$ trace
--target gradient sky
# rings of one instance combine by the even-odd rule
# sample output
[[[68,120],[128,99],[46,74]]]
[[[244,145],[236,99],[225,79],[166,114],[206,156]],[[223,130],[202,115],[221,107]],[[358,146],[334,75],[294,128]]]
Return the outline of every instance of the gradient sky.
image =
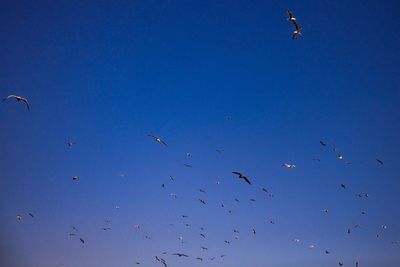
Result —
[[[11,267],[52,267],[61,265],[75,267],[130,267],[138,260],[142,266],[162,266],[153,256],[163,256],[170,267],[201,266],[275,266],[338,266],[339,261],[350,267],[359,258],[361,267],[398,267],[400,262],[400,247],[390,241],[400,241],[399,178],[400,119],[399,104],[400,96],[399,1],[67,1],[2,1],[0,12],[0,97],[15,94],[27,97],[31,105],[31,113],[20,103],[9,100],[0,105],[1,132],[0,243],[0,265]],[[293,27],[285,18],[288,7],[304,27],[303,36],[290,40]],[[242,171],[254,184],[248,185],[232,175],[231,171]],[[166,148],[150,139],[148,133],[159,135],[170,145]],[[190,258],[162,255],[163,251],[188,253]],[[340,148],[345,159],[340,162],[332,147]],[[69,237],[72,224],[80,229],[74,238]],[[295,169],[281,168],[284,162],[297,164]],[[275,195],[271,199],[260,188],[265,186]],[[233,228],[240,230],[240,240],[233,239]],[[71,139],[78,143],[69,149],[64,143]],[[369,199],[357,198],[360,192],[368,192]],[[206,240],[200,237],[200,227],[205,227]],[[208,203],[204,207],[197,199],[201,197]],[[186,243],[181,245],[177,237],[182,235]],[[385,166],[378,165],[376,158],[383,159]],[[79,175],[80,181],[72,182],[73,175]],[[323,140],[329,145],[323,148],[318,141]],[[364,224],[359,230],[352,227],[358,223]],[[379,229],[382,224],[389,226],[384,232]],[[18,213],[23,216],[22,222],[15,219]],[[321,162],[312,161],[312,157],[321,157]],[[140,224],[143,228],[135,230],[133,224]],[[111,231],[100,230],[107,226],[113,227]],[[208,246],[208,251],[200,250],[201,245]],[[302,240],[297,244],[292,241],[295,237]],[[340,188],[341,183],[348,185],[346,190]],[[83,245],[79,241],[80,236],[87,242]],[[353,234],[345,234],[350,226]],[[204,257],[202,264],[195,257]],[[169,174],[177,178],[170,182]],[[354,164],[344,165],[346,159]],[[177,193],[176,200],[169,193]],[[225,149],[221,155],[216,149]]]

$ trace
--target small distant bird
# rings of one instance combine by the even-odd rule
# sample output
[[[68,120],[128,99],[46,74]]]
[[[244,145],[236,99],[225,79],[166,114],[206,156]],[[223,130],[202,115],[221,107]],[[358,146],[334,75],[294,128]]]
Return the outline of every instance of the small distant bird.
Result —
[[[234,172],[231,173],[238,175],[238,178],[243,179],[249,184],[251,185],[251,183],[249,179],[245,176],[239,172],[234,171]]]
[[[267,193],[269,193],[269,192],[266,188],[262,188],[262,192],[263,191]]]
[[[339,154],[338,157],[339,160],[343,160],[344,158],[345,157],[341,154]]]
[[[360,224],[355,224],[354,228],[358,228],[362,227],[362,224],[358,223]]]
[[[188,216],[186,215],[181,215],[182,218],[188,218]]]
[[[192,168],[193,166],[189,164],[182,164],[185,166],[189,168]]]
[[[203,231],[206,229],[204,227],[200,227],[200,230]]]
[[[202,233],[200,233],[200,235],[201,237],[206,238],[204,234]]]
[[[187,223],[186,222],[185,226],[190,227],[192,225]]]
[[[208,248],[204,246],[201,246],[201,249],[206,250],[208,250]]]
[[[253,198],[249,199],[249,200],[253,202],[257,201]]]
[[[349,227],[347,230],[347,234],[350,234],[351,233],[351,229]]]
[[[114,208],[116,209],[120,209],[120,206],[119,205],[115,205]]]
[[[100,228],[105,231],[113,229],[110,227],[106,227],[104,228]]]
[[[73,175],[72,180],[75,181],[79,180],[79,176],[74,176]]]
[[[234,200],[239,203],[240,203],[240,200],[236,198]]]
[[[252,231],[255,236],[256,232],[256,231],[253,227]]]
[[[71,227],[74,231],[78,231],[78,228],[74,226],[71,226]]]
[[[235,233],[239,233],[239,231],[235,229],[232,231]]]
[[[216,257],[211,257],[210,259],[212,262],[215,258]]]
[[[199,191],[202,193],[206,193],[206,191],[200,188]]]
[[[162,144],[167,147],[168,147],[167,143],[165,142],[160,138],[154,135],[150,134],[148,134],[148,136],[155,140],[157,142]]]
[[[221,203],[221,207],[224,208],[224,203]]]
[[[320,162],[320,158],[314,157],[316,158],[312,158],[313,161],[317,161]]]
[[[190,257],[188,255],[181,253],[175,253],[171,255],[175,255],[179,257]]]
[[[175,179],[175,177],[170,175],[171,176],[169,176],[172,181],[176,180]]]
[[[176,198],[177,198],[177,195],[174,193],[170,193],[170,196]]]
[[[22,219],[22,216],[20,215],[16,215],[16,219],[19,221],[23,220]]]
[[[200,257],[195,258],[198,260],[202,261],[204,260]]]
[[[74,141],[68,141],[64,143],[69,147],[71,147],[77,143]]]
[[[29,103],[27,99],[20,96],[14,95],[10,95],[6,97],[2,100],[2,103],[7,100],[12,98],[16,100],[18,102],[22,101],[23,102],[24,102],[29,112],[30,110]]]
[[[163,188],[165,188],[165,184],[164,183],[160,186]]]
[[[159,256],[155,256],[155,259],[160,262],[165,266],[163,267],[167,267],[167,265],[164,259],[162,258],[157,257]]]
[[[85,240],[82,238],[80,238],[80,242],[83,244],[85,244]]]
[[[325,250],[325,254],[329,254],[331,253],[327,250]]]
[[[225,254],[220,255],[221,259],[222,258],[228,255]]]
[[[136,224],[132,226],[136,229],[140,229],[142,227],[138,224]]]
[[[389,227],[386,225],[381,225],[381,227],[384,231],[385,230]]]
[[[151,237],[147,235],[143,236],[146,238],[144,239],[149,239],[150,241]]]
[[[364,211],[361,211],[362,216],[363,215],[366,215],[368,213]]]
[[[328,213],[329,213],[329,209],[323,209],[323,212]]]
[[[222,149],[216,149],[216,152],[220,153],[220,154],[224,152],[224,150]]]
[[[303,26],[299,26],[296,19],[291,12],[292,11],[287,10],[288,18],[287,20],[291,22],[292,22],[293,26],[295,27],[295,31],[292,34],[292,39],[295,39],[297,36],[303,34],[301,33],[302,27]]]
[[[326,143],[322,140],[319,141],[322,146],[326,146]]]
[[[269,220],[270,224],[275,224],[275,222],[271,220],[270,221]]]
[[[294,238],[292,241],[296,243],[299,243],[300,241],[300,239]]]
[[[199,199],[199,200],[202,204],[206,205],[206,203],[203,199]]]
[[[343,266],[343,263],[342,262],[338,262],[339,266]]]
[[[230,244],[230,242],[226,240],[223,241],[227,244]]]
[[[189,152],[187,152],[186,155],[188,158],[192,158],[192,154]]]
[[[280,165],[283,167],[285,167],[291,169],[297,167],[295,166],[297,165],[293,164],[284,163]]]
[[[341,188],[346,189],[346,185],[342,184],[341,185],[340,184]]]
[[[32,217],[33,219],[34,217],[34,215],[30,212],[28,212],[28,215]]]
[[[315,247],[315,245],[309,245],[309,249],[314,249]]]
[[[231,121],[233,119],[232,116],[228,115],[224,117],[226,118],[225,119],[229,121]]]
[[[379,164],[384,165],[384,162],[382,160],[378,159],[375,160],[379,163]]]

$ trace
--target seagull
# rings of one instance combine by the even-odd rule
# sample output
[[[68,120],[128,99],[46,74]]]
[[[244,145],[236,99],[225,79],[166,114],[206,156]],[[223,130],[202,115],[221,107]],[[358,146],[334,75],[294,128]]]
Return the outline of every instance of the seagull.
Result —
[[[299,243],[300,241],[300,239],[294,238],[292,241],[296,243]]]
[[[234,171],[234,172],[231,173],[238,175],[238,178],[243,179],[249,184],[251,185],[251,183],[249,179],[245,176],[239,172]]]
[[[326,146],[326,143],[322,140],[319,141],[322,146]]]
[[[253,202],[257,201],[253,198],[249,199],[249,200]]]
[[[79,180],[79,176],[74,176],[73,175],[72,180],[75,181]]]
[[[8,95],[10,96],[5,97],[2,101],[1,103],[7,100],[12,98],[16,100],[18,102],[22,101],[23,102],[24,102],[28,110],[29,111],[30,111],[29,102],[28,104],[28,99],[24,98],[20,96],[12,95]]]
[[[255,236],[256,232],[256,231],[253,227],[252,231]]]
[[[192,168],[193,166],[189,164],[182,164],[185,166],[189,168]]]
[[[206,205],[206,203],[203,199],[199,199],[199,200],[202,204]]]
[[[204,246],[201,246],[201,249],[206,250],[208,250],[208,248]]]
[[[327,209],[323,209],[323,212],[328,213],[330,211]]]
[[[175,179],[175,177],[170,175],[171,176],[169,176],[172,181],[176,180]]]
[[[351,229],[349,227],[347,230],[347,234],[350,234],[351,233]]]
[[[77,143],[74,141],[68,141],[64,143],[69,147],[71,147]]]
[[[16,218],[19,222],[20,221],[22,220],[22,216],[21,215],[17,215]]]
[[[204,260],[200,257],[195,258],[198,260],[202,261]]]
[[[206,191],[200,188],[199,191],[202,193],[206,193]]]
[[[142,227],[138,224],[136,224],[132,226],[136,229],[140,229]]]
[[[192,154],[189,152],[187,152],[186,155],[187,157],[192,158]]]
[[[339,160],[343,160],[344,156],[341,154],[339,154],[338,157]]]
[[[291,12],[292,11],[287,10],[288,18],[287,20],[293,23],[294,27],[295,27],[295,31],[292,34],[292,39],[295,39],[297,35],[301,35],[302,26],[300,26],[297,24],[297,20],[296,19]]]
[[[78,231],[78,228],[74,226],[71,226],[71,227],[74,231]]]
[[[384,162],[382,160],[378,159],[375,160],[379,163],[379,164],[384,165]]]
[[[182,218],[188,218],[188,216],[186,215],[181,215]]]
[[[179,257],[190,257],[188,255],[181,253],[175,253],[171,255],[175,255]]]
[[[341,188],[346,189],[346,185],[342,184],[341,185],[340,184]]]
[[[230,244],[230,242],[226,240],[223,241],[227,244]]]
[[[236,198],[234,200],[239,203],[240,203],[240,200]]]
[[[164,259],[162,258],[157,257],[159,256],[155,256],[155,259],[160,262],[166,267],[167,267],[167,265]]]
[[[275,224],[275,222],[271,220],[270,221],[269,220],[270,224]]]
[[[343,266],[343,263],[342,262],[338,262],[339,266]]]
[[[226,255],[227,254],[223,254],[219,256],[222,258],[226,256]]]
[[[167,147],[168,147],[167,143],[166,143],[160,138],[154,135],[150,134],[148,134],[148,136],[155,140],[157,142],[162,144]]]
[[[290,168],[291,169],[296,167],[296,165],[292,164],[284,163],[280,165],[283,167]]]
[[[34,217],[34,215],[30,212],[28,212],[28,215],[32,217],[33,219]]]
[[[309,245],[309,249],[311,249],[315,248],[315,245]]]
[[[329,254],[331,253],[327,250],[325,250],[325,254]]]
[[[200,233],[200,235],[201,237],[206,238],[204,234],[202,233]]]
[[[80,238],[81,243],[84,244],[85,244],[85,240],[82,238]]]
[[[106,227],[104,228],[100,228],[105,231],[113,229],[110,227]]]

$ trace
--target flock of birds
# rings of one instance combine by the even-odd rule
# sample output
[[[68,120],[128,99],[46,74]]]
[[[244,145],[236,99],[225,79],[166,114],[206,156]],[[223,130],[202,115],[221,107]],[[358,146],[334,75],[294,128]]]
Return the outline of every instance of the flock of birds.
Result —
[[[297,23],[297,19],[293,16],[292,12],[288,10],[287,13],[288,17],[287,20],[293,24],[295,30],[293,32],[291,37],[294,39],[298,36],[302,35],[302,27]],[[9,95],[2,100],[2,102],[13,99],[24,104],[28,111],[30,111],[29,102],[27,98],[15,95]],[[246,185],[252,185],[251,179],[241,172],[239,171],[232,171],[232,174],[243,181]],[[162,252],[161,255],[155,255],[154,260],[166,267],[168,266],[167,262],[163,255],[169,254],[166,252]],[[152,134],[148,134],[148,137],[167,148],[168,144],[160,137]],[[346,164],[352,164],[351,161],[344,160],[344,155],[335,148],[331,150],[337,154],[337,159],[342,161]],[[357,224],[346,229],[346,234],[351,234],[353,230],[362,227],[362,224]],[[376,238],[379,238],[383,232],[389,227],[383,224],[379,228],[379,230],[376,234]],[[170,253],[170,255],[178,257],[189,258],[190,256],[185,253],[177,252],[175,253]],[[282,163],[280,167],[291,169],[296,168],[296,165],[292,163]],[[78,235],[78,227],[72,226],[69,235],[71,237]],[[200,227],[201,233],[200,231],[199,237],[204,240],[206,239],[205,227]],[[264,187],[259,189],[270,197],[274,196],[269,190]],[[106,219],[107,226],[100,229],[104,231],[109,231],[113,229],[108,225],[112,222]],[[239,230],[233,228],[233,237],[235,240],[239,239]],[[365,192],[356,194],[360,198],[368,198],[369,194]],[[75,141],[68,141],[64,144],[69,147],[72,147],[77,144]],[[327,143],[320,139],[319,144],[323,147],[328,147]],[[197,200],[203,205],[208,205],[202,197]],[[16,217],[16,220],[19,221],[23,220],[23,216],[19,213]],[[253,236],[257,234],[256,228],[249,229]],[[136,230],[141,230],[141,225],[137,224],[132,226]],[[293,238],[291,242],[298,243],[303,242],[297,238]],[[340,258],[337,262],[338,266],[343,266],[344,262]],[[80,176],[73,176],[72,179],[74,182],[78,182]],[[316,244],[309,244],[308,249],[316,249]],[[384,165],[384,162],[380,159],[376,159],[376,162],[380,165]],[[193,258],[202,262],[205,258],[197,256]],[[348,189],[346,185],[342,183],[339,187],[344,190]],[[178,239],[181,243],[185,243],[184,238],[180,235]],[[83,244],[85,244],[85,240],[83,237],[79,237],[79,241]],[[208,247],[202,246],[199,248],[203,251],[208,251]],[[225,151],[222,149],[216,149],[217,153],[221,154]],[[331,254],[331,251],[324,249],[323,254]],[[329,213],[329,209],[326,208],[321,211],[324,213]],[[232,116],[227,116],[225,120],[232,121]],[[192,158],[192,155],[189,151],[186,155],[188,158]],[[30,212],[26,214],[32,218],[36,217]],[[177,198],[176,193],[170,193],[171,197]],[[230,244],[231,240],[224,240],[224,244]],[[205,193],[207,192],[205,190],[200,188],[198,192]],[[213,255],[212,257],[207,258],[212,261],[217,258]],[[169,176],[171,181],[175,181],[175,176]],[[227,256],[227,254],[220,254],[219,257],[223,258]],[[320,158],[312,158],[312,160],[320,162]],[[192,168],[192,165],[188,164],[184,164],[185,167]],[[269,220],[269,224],[275,224],[275,220]],[[150,235],[145,235],[145,239],[151,239]],[[222,202],[219,207],[223,208],[226,206]],[[160,187],[165,188],[167,184],[163,183]],[[185,226],[190,227],[191,224],[185,222]],[[367,211],[361,211],[361,214],[366,215]],[[188,215],[181,215],[182,218],[188,218]],[[391,241],[392,244],[398,244],[398,241]],[[120,209],[120,205],[117,205],[113,208]],[[135,264],[140,265],[141,261],[136,261]],[[250,201],[255,202],[255,198],[251,198]],[[234,200],[239,203],[239,199],[235,198]],[[216,185],[221,184],[217,180]],[[358,266],[358,260],[356,260],[356,266]],[[119,175],[123,177],[124,173]],[[231,209],[228,213],[232,213]]]

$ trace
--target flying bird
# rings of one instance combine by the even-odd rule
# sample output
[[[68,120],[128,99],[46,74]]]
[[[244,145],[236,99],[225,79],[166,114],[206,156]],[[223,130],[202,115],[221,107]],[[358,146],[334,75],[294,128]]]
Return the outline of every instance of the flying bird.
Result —
[[[85,244],[85,240],[82,238],[80,238],[80,242],[83,244]]]
[[[200,235],[201,237],[206,238],[204,234],[202,233],[200,233]]]
[[[249,184],[251,185],[251,183],[249,179],[245,176],[239,172],[234,171],[234,172],[231,173],[238,175],[238,178],[243,179]]]
[[[326,146],[327,144],[323,141],[321,140],[319,141],[322,146]]]
[[[179,257],[190,257],[188,255],[181,253],[175,253],[171,255],[175,255]]]
[[[284,163],[280,165],[283,167],[285,167],[291,169],[296,167],[296,165],[292,164]]]
[[[150,134],[147,135],[157,142],[162,144],[167,147],[168,147],[167,143],[166,143],[160,138],[154,135]]]
[[[33,219],[34,217],[34,215],[30,212],[28,212],[28,215],[32,217]]]
[[[382,160],[378,159],[375,160],[379,163],[379,164],[384,165],[384,162]]]
[[[16,215],[16,219],[19,221],[23,220],[22,219],[22,216],[20,215]]]
[[[206,205],[206,203],[203,199],[199,199],[199,200],[202,204]]]
[[[193,166],[189,164],[182,164],[185,166],[189,168],[192,168]]]
[[[74,141],[68,141],[64,143],[69,147],[71,147],[77,143]]]
[[[256,231],[253,227],[252,231],[255,236],[256,232]]]
[[[165,266],[163,267],[167,267],[167,265],[164,259],[162,258],[157,257],[159,256],[155,256],[155,259],[160,262]]]
[[[75,181],[79,180],[79,176],[74,176],[73,175],[72,180]]]
[[[16,100],[18,102],[22,101],[26,106],[29,112],[30,110],[29,103],[27,99],[20,96],[12,95],[10,95],[6,97],[2,100],[2,103],[7,100],[12,98]]]
[[[340,184],[341,188],[346,189],[346,185],[342,184],[341,185]]]
[[[301,33],[302,27],[303,26],[299,26],[296,19],[291,12],[292,11],[287,10],[288,18],[287,20],[291,22],[292,22],[293,26],[295,27],[295,31],[292,34],[292,39],[295,39],[297,36],[303,34]]]

